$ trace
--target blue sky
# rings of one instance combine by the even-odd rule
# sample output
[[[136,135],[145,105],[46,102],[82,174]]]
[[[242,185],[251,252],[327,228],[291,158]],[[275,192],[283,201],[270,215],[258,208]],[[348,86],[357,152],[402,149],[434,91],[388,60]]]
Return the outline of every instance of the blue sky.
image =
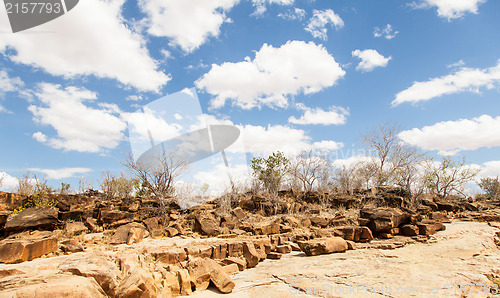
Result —
[[[241,138],[227,150],[232,170],[241,175],[245,174],[248,156],[265,155],[277,150],[288,152],[310,148],[329,150],[331,157],[352,158],[361,155],[360,136],[387,120],[402,125],[401,139],[431,153],[461,156],[484,169],[481,176],[500,175],[500,17],[500,2],[491,0],[387,0],[383,1],[269,0],[82,0],[75,8],[59,18],[37,27],[12,34],[5,9],[0,9],[0,132],[2,139],[0,150],[0,172],[6,174],[3,190],[15,188],[17,178],[28,170],[46,178],[56,188],[62,180],[77,188],[82,176],[97,189],[101,171],[108,169],[117,174],[125,170],[121,164],[131,150],[128,127],[136,118],[138,109],[166,96],[194,90],[199,102],[199,109],[194,107],[191,125],[157,116],[155,127],[163,139],[201,128],[208,123],[234,125],[241,130]],[[209,159],[197,163],[184,179],[214,185],[223,183],[226,176],[221,156],[215,155]]]

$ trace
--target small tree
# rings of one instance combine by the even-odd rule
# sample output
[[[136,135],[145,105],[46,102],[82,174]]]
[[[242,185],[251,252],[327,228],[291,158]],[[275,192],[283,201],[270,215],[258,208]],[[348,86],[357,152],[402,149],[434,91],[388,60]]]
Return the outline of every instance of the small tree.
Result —
[[[304,191],[310,191],[314,188],[321,189],[327,188],[330,176],[330,169],[331,167],[329,162],[323,154],[311,149],[312,150],[303,151],[289,162],[288,172],[292,177],[292,181],[298,181]]]
[[[487,178],[482,178],[478,184],[478,185],[487,195],[491,196],[495,200],[500,198],[500,182],[498,177],[494,178],[489,177]]]
[[[31,177],[30,179],[31,173],[30,175],[30,171],[28,171],[20,178],[18,178],[18,186],[17,193],[21,195],[28,196],[33,195],[35,192],[35,183]]]
[[[270,194],[277,194],[279,190],[288,167],[289,163],[288,159],[282,153],[278,151],[273,153],[267,158],[252,158],[250,167],[253,169],[253,174],[258,180],[262,182],[265,190]]]
[[[424,155],[417,152],[416,148],[407,144],[400,140],[398,136],[402,129],[397,124],[390,123],[380,124],[379,127],[363,137],[363,144],[377,155],[373,160],[374,166],[374,182],[375,186],[391,184],[399,184],[409,190],[411,187],[406,183],[410,181],[409,176],[415,176],[414,165],[424,160]]]
[[[70,184],[62,182],[61,181],[61,185],[60,194],[64,195],[69,194],[70,190]]]
[[[140,159],[136,162],[131,153],[123,165],[140,181],[142,186],[148,190],[158,199],[163,211],[167,205],[175,200],[173,197],[174,185],[178,178],[180,178],[189,168],[189,164],[185,159],[181,158],[174,152],[167,152],[164,150],[159,149],[153,154],[151,154]]]
[[[359,168],[358,168],[356,163],[352,165],[343,165],[335,171],[334,179],[335,186],[343,193],[352,193],[356,189],[361,188],[363,183],[362,177],[358,175]]]
[[[461,162],[455,161],[449,157],[442,157],[442,161],[438,163],[432,162],[428,162],[426,173],[424,177],[424,182],[427,189],[432,193],[445,197],[453,193],[464,194],[465,188],[465,184],[472,181],[476,175],[480,172],[480,170],[467,165],[464,158]]]
[[[117,197],[122,198],[127,198],[131,196],[134,190],[135,184],[134,179],[127,179],[122,173],[118,178],[109,171],[103,171],[101,175],[101,191],[109,198],[113,198]]]

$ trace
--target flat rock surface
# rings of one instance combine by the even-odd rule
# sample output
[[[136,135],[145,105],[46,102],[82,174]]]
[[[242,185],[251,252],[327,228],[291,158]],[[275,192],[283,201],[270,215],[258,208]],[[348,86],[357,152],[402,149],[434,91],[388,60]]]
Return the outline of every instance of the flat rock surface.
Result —
[[[258,264],[255,268],[247,269],[231,277],[236,285],[232,293],[223,295],[225,297],[401,297],[461,297],[460,291],[467,291],[467,295],[462,297],[492,297],[480,288],[460,287],[461,284],[492,285],[484,274],[500,269],[500,251],[494,243],[493,235],[499,230],[484,223],[466,222],[455,222],[446,225],[446,229],[430,237],[428,243],[417,242],[394,250],[372,249],[351,250],[344,253],[331,254],[308,257],[302,252],[294,252],[285,255],[279,260],[266,260]],[[196,293],[189,297],[216,297],[223,296],[211,287],[207,291]]]

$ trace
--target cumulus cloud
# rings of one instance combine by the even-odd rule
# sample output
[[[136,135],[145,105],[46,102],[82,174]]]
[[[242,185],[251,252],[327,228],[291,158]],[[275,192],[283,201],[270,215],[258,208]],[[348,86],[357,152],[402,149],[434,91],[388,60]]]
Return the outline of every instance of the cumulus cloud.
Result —
[[[361,60],[355,69],[364,72],[369,72],[378,67],[386,67],[388,63],[392,58],[391,56],[387,57],[387,58],[378,53],[376,50],[371,49],[363,50],[363,51],[357,49],[352,52],[352,56],[360,58]]]
[[[64,88],[59,85],[46,83],[43,83],[38,86],[39,91],[35,92],[35,96],[41,101],[42,105],[30,105],[29,110],[33,113],[35,122],[43,125],[50,126],[56,131],[56,136],[52,137],[47,136],[41,132],[34,133],[33,136],[36,140],[43,142],[52,147],[58,149],[63,149],[67,151],[90,152],[100,152],[107,149],[114,149],[124,137],[123,132],[126,126],[124,122],[117,116],[112,114],[109,109],[103,108],[91,108],[84,103],[93,101],[97,98],[97,94],[86,89],[72,86]]]
[[[490,161],[483,163],[482,167],[482,171],[478,174],[481,178],[490,177],[500,177],[500,160],[496,161]]]
[[[24,86],[24,82],[18,77],[11,78],[5,70],[0,70],[0,95],[3,93],[17,91]]]
[[[0,172],[0,179],[1,181],[0,190],[7,191],[14,191],[18,186],[19,180],[16,178],[4,172]]]
[[[267,9],[267,5],[275,4],[276,5],[286,6],[291,5],[293,4],[295,0],[252,0],[253,5],[256,9],[253,15],[258,16],[262,15]]]
[[[462,119],[455,121],[450,121],[440,122],[430,126],[426,126],[420,129],[416,128],[401,132],[398,136],[407,143],[414,145],[426,150],[438,150],[444,155],[452,155],[464,150],[475,150],[484,147],[490,148],[500,146],[500,115],[494,118],[488,115],[483,115],[479,117],[471,119]]]
[[[390,24],[388,24],[383,28],[375,27],[373,34],[375,38],[382,37],[386,39],[393,39],[399,32],[400,31],[395,31]]]
[[[169,38],[172,46],[179,46],[184,52],[192,52],[198,48],[212,37],[217,37],[220,32],[220,28],[222,24],[229,21],[225,14],[235,5],[240,1],[238,0],[223,0],[217,1],[195,0],[139,0],[139,6],[146,15],[145,24],[150,35]]]
[[[53,179],[57,180],[62,179],[74,177],[78,174],[82,174],[87,173],[92,171],[93,170],[89,168],[85,168],[78,167],[74,168],[70,168],[52,169],[47,169],[33,168],[29,169],[30,171],[39,172],[40,172],[46,175],[48,180],[49,179]]]
[[[287,12],[278,14],[278,17],[280,17],[286,20],[302,20],[305,18],[306,12],[304,9],[296,8],[292,9],[294,10],[288,10]]]
[[[18,77],[11,78],[8,73],[4,70],[0,70],[0,98],[5,94],[3,93],[18,91],[24,86],[24,82]],[[12,113],[9,111],[1,105],[0,106],[0,114],[1,112]]]
[[[220,65],[213,64],[210,71],[195,83],[197,87],[215,96],[211,101],[211,108],[221,108],[227,100],[232,100],[233,104],[244,109],[249,109],[263,105],[274,107],[287,107],[289,97],[294,96],[300,93],[309,94],[317,92],[334,85],[336,81],[344,76],[345,72],[323,46],[301,41],[290,41],[278,48],[266,44],[256,53],[254,61],[247,57],[244,61],[235,63],[227,62]]]
[[[289,123],[306,125],[311,124],[320,125],[341,125],[346,123],[349,113],[347,109],[341,107],[331,106],[328,110],[324,110],[320,108],[310,108],[303,106],[301,108],[305,113],[299,118],[292,116],[288,120]]]
[[[313,17],[309,21],[308,25],[306,26],[305,30],[311,33],[313,37],[321,39],[326,41],[328,37],[327,34],[328,29],[327,26],[329,25],[337,30],[343,27],[344,23],[340,16],[336,14],[332,9],[322,10],[313,10]]]
[[[183,128],[179,123],[168,123],[161,115],[146,107],[144,107],[144,112],[126,113],[122,113],[121,116],[128,124],[129,132],[130,136],[137,138],[136,142],[146,141],[149,146],[150,140],[149,132],[155,142],[159,142],[179,136]]]
[[[71,12],[61,17],[25,32],[16,34],[3,34],[0,40],[0,52],[15,62],[39,68],[53,75],[73,78],[82,75],[93,75],[99,78],[108,78],[115,79],[127,86],[132,86],[142,91],[157,91],[170,80],[169,76],[158,70],[156,61],[150,57],[146,44],[146,40],[139,34],[133,32],[124,25],[121,10],[125,0],[86,0],[80,2]],[[1,13],[0,18],[0,31],[7,32],[11,30],[6,13]],[[39,32],[39,34],[30,34],[30,32]]]
[[[479,5],[487,2],[487,0],[424,0],[412,3],[412,6],[417,9],[422,8],[437,8],[437,12],[440,17],[446,18],[450,20],[463,17],[466,13],[470,13],[477,14],[478,12]]]
[[[493,89],[500,81],[500,60],[497,65],[490,68],[482,69],[463,67],[454,73],[445,76],[434,78],[424,82],[414,82],[411,87],[400,92],[396,96],[395,100],[393,100],[392,105],[395,106],[405,102],[416,103],[422,101],[426,101],[440,96],[469,91],[470,92],[479,92],[480,87],[481,88]]]
[[[336,142],[331,140],[325,140],[318,142],[314,142],[311,147],[313,148],[311,149],[330,150],[336,150],[340,149],[344,147],[344,144],[340,142]]]

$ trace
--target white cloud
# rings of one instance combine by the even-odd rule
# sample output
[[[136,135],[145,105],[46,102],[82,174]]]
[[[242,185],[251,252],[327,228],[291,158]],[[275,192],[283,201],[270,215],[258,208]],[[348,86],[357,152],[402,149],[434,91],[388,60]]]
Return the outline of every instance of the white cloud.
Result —
[[[267,5],[275,4],[284,6],[291,5],[293,4],[295,0],[252,0],[253,4],[256,8],[255,13],[254,11],[253,15],[258,16],[262,15],[267,9]]]
[[[341,168],[345,167],[347,168],[362,163],[369,162],[373,161],[373,157],[368,156],[364,155],[354,155],[349,157],[336,159],[332,162],[332,167],[337,168]]]
[[[197,172],[193,176],[198,185],[206,183],[210,186],[210,191],[215,195],[219,195],[231,187],[228,176],[229,173],[233,182],[238,187],[245,183],[249,176],[249,169],[247,164],[238,164],[234,165],[230,168],[225,167],[224,163],[218,163],[210,169],[212,170],[201,171]]]
[[[344,144],[340,142],[337,142],[329,140],[325,140],[318,142],[314,142],[312,145],[312,149],[329,150],[336,150],[340,149],[344,147]]]
[[[41,132],[35,132],[37,133],[33,133],[32,137],[39,142],[44,143],[47,141],[48,137],[46,135]]]
[[[97,98],[97,94],[86,89],[72,86],[63,88],[59,85],[43,83],[39,85],[39,91],[35,93],[36,97],[44,104],[40,106],[30,105],[29,110],[33,113],[35,121],[43,125],[51,126],[56,132],[57,136],[49,138],[39,131],[32,136],[37,140],[41,141],[56,149],[72,150],[82,152],[97,152],[107,149],[114,149],[124,137],[122,132],[126,126],[124,122],[118,117],[110,113],[109,110],[92,108],[84,104],[85,101],[92,101]]]
[[[327,40],[328,36],[327,35],[328,28],[327,30],[327,25],[334,26],[336,30],[337,30],[343,27],[344,23],[340,16],[336,14],[333,10],[329,9],[323,11],[317,10],[313,10],[313,17],[309,21],[308,25],[306,26],[305,30],[311,33],[315,38],[319,38],[323,40]]]
[[[483,163],[482,169],[483,169],[479,174],[479,175],[481,178],[490,177],[500,177],[500,160],[498,161],[491,161]]]
[[[292,9],[294,10],[288,10],[287,12],[278,14],[278,17],[280,17],[286,20],[302,20],[305,18],[306,12],[304,9],[296,8]]]
[[[394,30],[390,24],[388,24],[383,28],[375,27],[373,34],[374,34],[374,37],[379,38],[377,37],[382,37],[389,40],[394,38],[400,32],[398,31],[394,31]]]
[[[3,93],[9,92],[20,91],[20,89],[24,86],[24,82],[18,77],[13,78],[9,77],[8,73],[4,70],[0,70],[0,98],[5,94]],[[11,113],[10,111],[5,108],[1,105],[0,106],[0,112]]]
[[[155,36],[171,38],[171,45],[178,46],[186,52],[191,52],[197,49],[211,37],[217,37],[220,32],[220,26],[224,23],[230,21],[224,14],[240,1],[238,0],[221,0],[217,1],[195,0],[140,0],[139,5],[141,9],[147,16],[145,20],[148,33]]]
[[[285,153],[296,153],[303,149],[310,147],[310,137],[306,135],[306,131],[291,128],[286,126],[278,125],[269,125],[266,127],[260,126],[247,125],[243,126],[239,126],[244,143],[246,152],[266,156],[276,151],[281,151]]]
[[[309,108],[305,106],[301,108],[305,111],[303,115],[298,119],[292,115],[288,120],[289,123],[297,124],[301,124],[305,125],[312,124],[319,125],[317,124],[326,125],[341,125],[346,123],[349,113],[347,109],[340,107],[332,106],[326,111],[320,108]]]
[[[143,99],[142,95],[130,95],[126,97],[125,100],[130,101],[141,101]]]
[[[0,70],[0,95],[3,93],[7,92],[11,92],[20,90],[24,85],[23,81],[18,77],[13,78],[9,77],[8,73],[4,70]]]
[[[450,154],[457,153],[462,150],[475,150],[484,147],[490,148],[500,146],[500,115],[495,118],[488,115],[483,115],[479,117],[471,119],[461,119],[457,121],[452,121],[440,122],[430,126],[426,126],[421,129],[417,128],[401,132],[398,136],[406,142],[426,150],[439,150],[443,154],[449,153]]]
[[[464,17],[465,13],[469,13],[478,14],[478,6],[488,1],[486,0],[422,0],[421,2],[411,4],[415,8],[427,8],[436,7],[437,9],[438,16],[445,18],[449,20]]]
[[[66,78],[72,78],[82,75],[94,75],[100,78],[112,78],[128,86],[132,86],[142,91],[157,91],[171,78],[157,69],[156,61],[151,58],[146,47],[146,40],[139,34],[133,32],[124,25],[121,10],[124,0],[86,0],[80,2],[71,12],[50,22],[24,32],[13,34],[3,34],[0,40],[0,52],[9,57],[12,61],[40,68],[53,75],[62,76]],[[6,13],[1,13],[0,18],[0,31],[6,32],[11,30]],[[14,53],[7,54],[7,49],[14,49]]]
[[[215,96],[211,101],[211,108],[219,108],[225,105],[226,100],[233,99],[233,104],[244,109],[249,109],[263,105],[278,107],[287,107],[289,97],[300,93],[309,94],[320,91],[335,84],[337,80],[344,76],[345,72],[323,46],[301,41],[290,41],[278,48],[266,44],[257,52],[254,61],[247,57],[244,61],[235,63],[227,62],[220,65],[213,64],[211,70],[195,83],[197,87]]]
[[[7,191],[13,191],[18,187],[19,181],[17,178],[13,177],[8,174],[4,172],[0,172],[0,180],[3,176],[2,184],[1,182],[0,190]]]
[[[129,134],[134,137],[136,142],[146,141],[149,146],[150,139],[148,131],[150,132],[154,142],[161,142],[179,136],[183,127],[177,123],[167,123],[165,119],[154,111],[144,106],[144,113],[140,112],[132,113],[122,113],[121,115],[124,120],[128,122]]]
[[[487,89],[491,89],[500,82],[500,60],[497,65],[493,67],[484,69],[477,69],[464,67],[454,73],[442,77],[434,78],[424,82],[414,82],[412,86],[398,93],[395,99],[392,103],[393,107],[402,103],[407,102],[415,103],[421,101],[426,101],[439,96],[469,91],[470,92],[479,92],[479,88],[486,87]]]
[[[70,168],[52,169],[46,169],[34,168],[28,169],[31,171],[44,173],[47,177],[47,179],[57,179],[55,180],[74,177],[78,174],[82,174],[87,173],[92,171],[92,169],[88,168],[83,168],[78,167],[74,168]]]
[[[387,58],[378,53],[376,50],[370,49],[365,50],[361,51],[358,49],[352,52],[352,56],[360,58],[361,60],[356,68],[358,70],[365,72],[369,72],[378,67],[386,67],[388,63],[392,58],[391,56],[387,57]]]

